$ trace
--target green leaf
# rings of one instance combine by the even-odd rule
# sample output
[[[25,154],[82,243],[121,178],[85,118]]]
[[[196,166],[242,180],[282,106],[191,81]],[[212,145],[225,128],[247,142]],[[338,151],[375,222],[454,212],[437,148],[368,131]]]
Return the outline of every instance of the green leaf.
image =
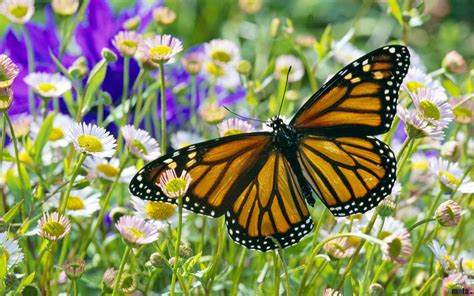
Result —
[[[443,85],[448,92],[451,96],[460,96],[461,94],[461,92],[457,85],[452,81],[449,79],[443,79],[442,82]]]
[[[354,295],[353,292],[352,282],[352,278],[351,273],[349,273],[344,280],[343,291],[343,295]]]
[[[21,200],[12,207],[3,217],[4,222],[7,223],[11,222],[15,217],[20,209],[24,201],[22,200]]]
[[[34,162],[35,164],[39,164],[41,159],[42,151],[47,142],[52,131],[53,125],[53,121],[55,116],[55,112],[49,114],[43,122],[41,126],[37,137],[35,142],[34,149],[35,154],[34,157]]]
[[[6,277],[7,273],[8,261],[8,256],[7,252],[4,248],[0,248],[0,281],[3,281]]]
[[[399,23],[402,27],[404,22],[403,19],[402,12],[399,4],[397,0],[388,0],[388,4],[390,8],[391,13]]]
[[[27,276],[23,278],[16,290],[16,293],[21,293],[26,286],[30,285],[33,281],[35,277],[35,272],[33,272]]]
[[[99,88],[103,82],[107,71],[107,60],[103,59],[97,63],[94,67],[90,73],[87,81],[85,93],[84,98],[84,103],[81,112],[83,113],[87,112],[91,105],[94,96]]]

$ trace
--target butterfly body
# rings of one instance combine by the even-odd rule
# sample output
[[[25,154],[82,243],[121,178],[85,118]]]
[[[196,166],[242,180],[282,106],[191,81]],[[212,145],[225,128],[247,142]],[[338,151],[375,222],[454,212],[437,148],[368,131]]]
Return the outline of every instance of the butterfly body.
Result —
[[[175,169],[179,175],[184,169],[191,175],[192,181],[183,201],[183,208],[200,214],[215,217],[224,215],[229,235],[234,241],[251,249],[265,251],[298,243],[314,226],[308,207],[314,205],[316,196],[336,216],[345,216],[373,209],[391,190],[395,181],[396,161],[394,154],[387,145],[372,136],[388,131],[395,114],[399,87],[408,70],[409,60],[408,50],[402,46],[385,46],[365,55],[341,70],[305,103],[287,125],[280,117],[272,118],[268,125],[271,131],[266,131],[234,135],[192,145],[163,156],[145,166],[133,179],[130,184],[131,193],[143,199],[177,204],[175,199],[167,197],[157,185],[160,176],[168,169]]]

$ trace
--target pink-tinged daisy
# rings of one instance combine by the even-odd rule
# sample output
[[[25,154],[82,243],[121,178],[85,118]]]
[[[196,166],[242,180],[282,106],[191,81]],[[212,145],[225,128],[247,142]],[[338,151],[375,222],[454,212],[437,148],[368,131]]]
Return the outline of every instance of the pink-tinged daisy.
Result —
[[[444,137],[444,133],[440,127],[435,127],[431,125],[422,117],[414,110],[409,110],[404,108],[399,105],[397,108],[397,115],[405,124],[405,130],[407,134],[412,138],[416,139],[425,137],[430,138],[434,140],[442,140]]]
[[[292,55],[282,55],[277,57],[275,64],[275,67],[273,75],[276,80],[286,79],[289,69],[291,66],[291,71],[288,76],[288,82],[295,82],[299,81],[303,78],[304,74],[304,68],[303,64],[300,59]]]
[[[122,31],[118,33],[117,33],[114,38],[112,42],[112,43],[115,47],[122,55],[126,57],[130,57],[134,55],[136,52],[140,44],[141,40],[141,35],[134,31]]]
[[[153,38],[147,38],[141,43],[140,50],[144,55],[156,63],[165,63],[175,56],[183,50],[182,42],[178,39],[169,35],[158,35]]]
[[[441,226],[446,227],[453,227],[457,226],[460,221],[461,217],[462,208],[459,204],[452,200],[447,200],[440,205],[437,209],[435,213],[435,217],[437,221]]]
[[[13,101],[13,93],[11,89],[9,88],[0,88],[0,112],[2,112],[6,111],[10,108]]]
[[[47,212],[43,214],[43,217],[39,221],[38,227],[39,229],[38,234],[44,238],[51,241],[56,241],[61,239],[65,237],[69,233],[71,229],[71,225],[69,219],[62,215],[57,212],[49,213]]]
[[[416,93],[419,89],[424,88],[428,88],[434,95],[440,99],[446,100],[447,98],[446,92],[439,81],[431,79],[433,78],[421,70],[415,67],[410,67],[407,74],[402,83],[402,87],[406,92],[411,93]]]
[[[134,210],[134,215],[138,216],[142,218],[147,219],[152,222],[159,229],[164,229],[170,226],[177,226],[178,220],[178,213],[177,206],[169,203],[154,201],[143,200],[136,196],[132,196],[130,200],[133,206]],[[183,211],[183,219],[187,217],[188,213],[187,211]]]
[[[101,157],[111,157],[115,154],[116,141],[114,137],[107,131],[104,128],[82,122],[80,123],[75,123],[66,130],[66,135],[74,145],[75,149],[83,153],[94,156]]]
[[[439,158],[438,160],[431,164],[431,170],[439,179],[444,186],[451,190],[457,188],[460,193],[470,194],[474,193],[474,182],[471,181],[469,176],[465,176],[461,183],[461,180],[465,172],[460,168],[458,163],[445,160]]]
[[[154,241],[158,240],[158,232],[155,226],[150,222],[148,222],[144,219],[139,217],[126,215],[121,217],[116,224],[118,230],[126,242],[135,247],[142,245],[153,243]]]
[[[410,93],[414,104],[417,110],[423,117],[425,119],[433,125],[435,126],[439,126],[443,128],[447,127],[449,123],[453,120],[454,116],[450,106],[445,98],[438,97],[429,89],[425,87],[421,87],[416,93]]]
[[[251,132],[253,128],[252,127],[249,123],[240,119],[236,118],[233,118],[225,120],[219,124],[218,125],[218,132],[221,137]]]
[[[454,291],[472,291],[472,287],[469,280],[466,276],[461,273],[453,273],[444,278],[442,282],[441,291],[441,296],[450,296],[458,294],[460,295],[465,294],[460,292],[458,293],[454,293]]]
[[[12,85],[13,81],[17,76],[19,73],[19,69],[7,55],[1,54],[0,57],[0,88],[4,88],[8,87]]]
[[[123,127],[122,126],[121,131],[125,141],[126,146],[133,155],[138,158],[149,161],[156,159],[160,156],[160,148],[158,142],[146,131],[141,129],[137,129],[131,125],[127,125]]]
[[[401,264],[405,264],[408,260],[408,259],[412,254],[412,245],[410,239],[410,233],[405,230],[400,230],[396,232],[383,239],[382,250],[382,256],[384,260],[388,260],[397,262]]]
[[[187,191],[192,180],[190,174],[183,170],[178,178],[175,170],[171,169],[168,169],[160,175],[158,186],[162,189],[163,193],[167,196],[173,198],[183,197]]]

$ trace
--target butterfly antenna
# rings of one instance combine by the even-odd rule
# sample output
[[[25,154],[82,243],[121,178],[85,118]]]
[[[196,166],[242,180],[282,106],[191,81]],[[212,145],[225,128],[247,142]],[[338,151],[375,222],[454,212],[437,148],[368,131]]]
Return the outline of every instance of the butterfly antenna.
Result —
[[[286,92],[288,84],[289,76],[289,75],[291,71],[292,67],[290,66],[287,73],[286,78],[285,86],[284,91],[282,96],[280,105],[277,117],[280,117],[281,112],[283,105]]]
[[[229,112],[233,114],[242,119],[248,120],[251,121],[255,121],[259,122],[266,123],[267,121],[251,118],[243,116],[234,112],[227,107],[225,106],[222,107],[224,108]]]

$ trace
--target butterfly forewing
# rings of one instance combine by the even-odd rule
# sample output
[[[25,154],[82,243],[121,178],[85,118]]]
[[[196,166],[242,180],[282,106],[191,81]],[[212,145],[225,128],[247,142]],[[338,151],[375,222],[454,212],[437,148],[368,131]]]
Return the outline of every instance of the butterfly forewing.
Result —
[[[259,161],[260,157],[269,147],[271,140],[268,133],[255,133],[251,134],[244,134],[208,141],[177,150],[172,154],[161,157],[147,165],[134,177],[130,184],[130,190],[132,194],[146,200],[167,202],[176,204],[176,199],[168,197],[164,194],[158,185],[160,181],[160,176],[168,169],[175,169],[178,175],[185,169],[191,176],[192,180],[186,195],[183,200],[183,207],[194,212],[209,216],[215,217],[223,215],[231,205],[233,201],[250,180],[249,173]]]
[[[295,244],[313,228],[313,223],[311,218],[299,184],[289,162],[281,153],[273,151],[265,158],[262,166],[252,173],[253,179],[236,199],[226,215],[226,222],[229,234],[234,241],[251,249],[266,251],[278,248],[278,245],[285,247]]]
[[[311,135],[307,135],[301,142],[298,154],[299,161],[304,174],[316,193],[335,216],[344,216],[357,213],[363,213],[375,207],[384,197],[390,193],[395,181],[396,161],[393,153],[387,145],[377,139],[369,137],[348,137],[328,138]]]
[[[406,47],[400,46],[386,46],[370,53],[358,59],[341,70],[307,101],[294,117],[291,123],[298,131],[314,132],[323,135],[335,136],[340,135],[377,135],[388,131],[395,115],[399,89],[403,79],[408,70],[410,56]]]

